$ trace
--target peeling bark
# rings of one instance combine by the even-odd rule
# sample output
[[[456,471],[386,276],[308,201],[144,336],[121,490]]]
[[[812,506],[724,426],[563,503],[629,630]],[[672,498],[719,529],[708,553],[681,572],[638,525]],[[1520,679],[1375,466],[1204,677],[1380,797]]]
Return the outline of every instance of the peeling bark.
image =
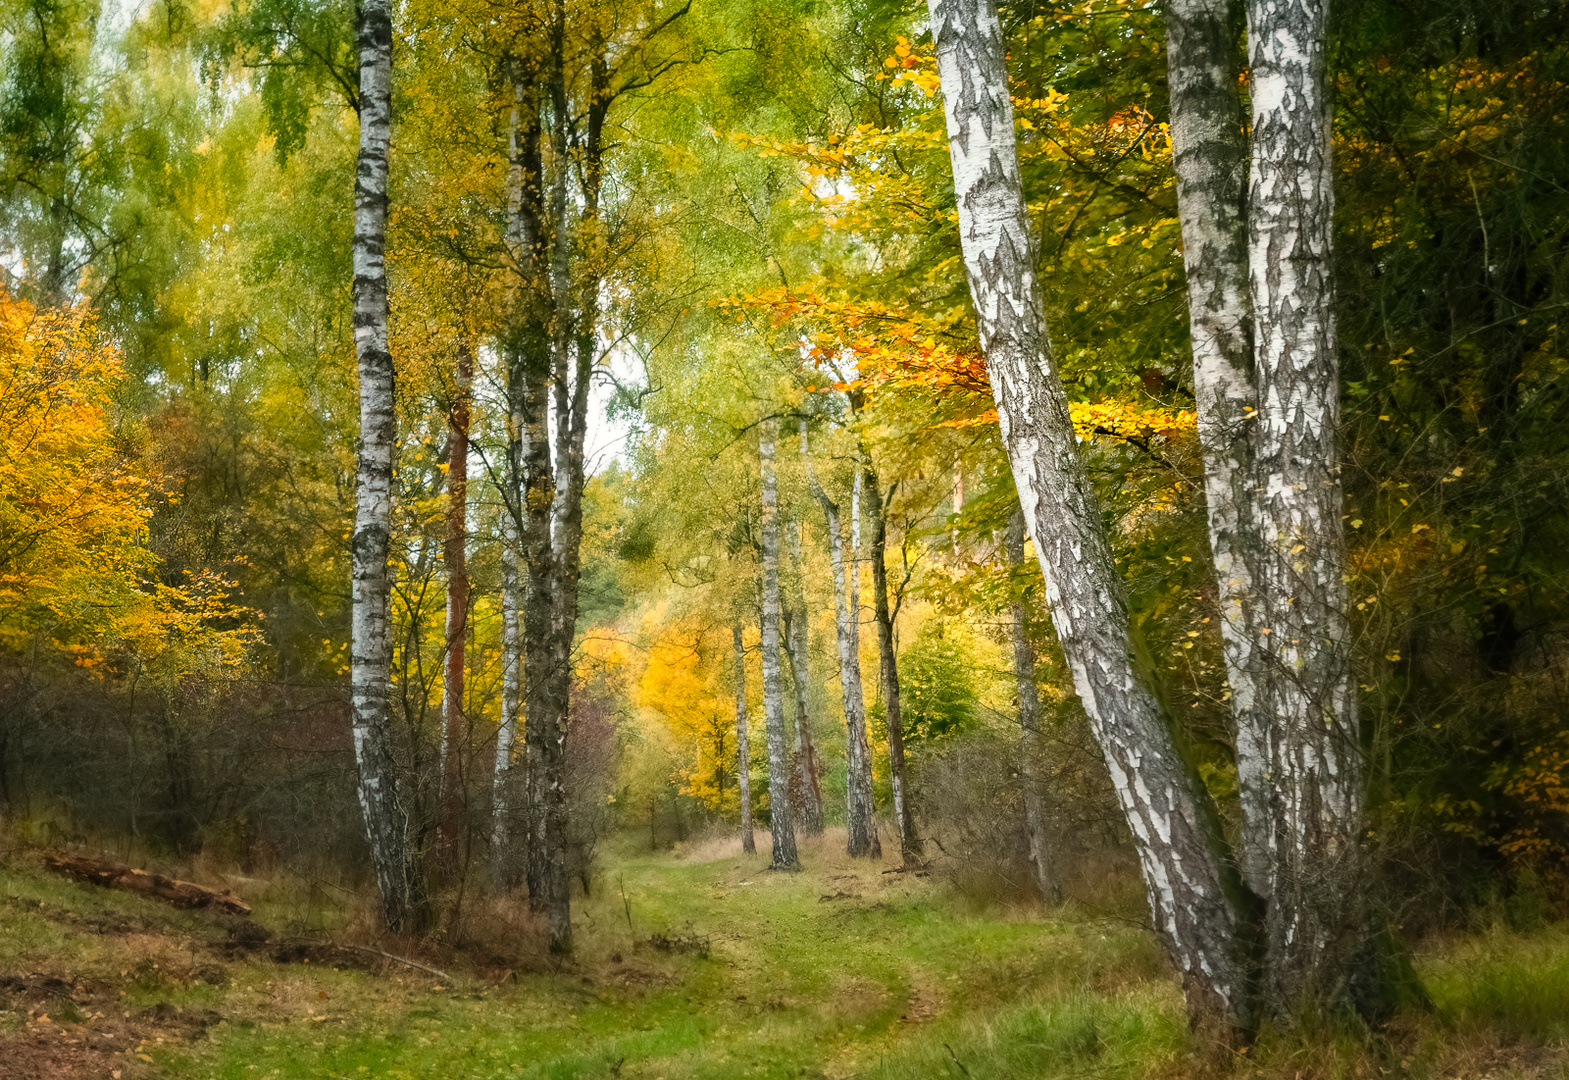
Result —
[[[929,0],[959,213],[962,250],[1004,441],[1046,584],[1048,604],[1066,662],[1100,747],[1139,855],[1157,933],[1183,979],[1191,1015],[1234,1017],[1244,997],[1235,951],[1235,919],[1212,834],[1201,812],[1199,791],[1180,757],[1160,706],[1135,664],[1126,604],[1096,498],[1080,461],[1065,395],[1049,342],[1017,158],[1003,38],[992,0]]]
[[[1270,889],[1269,718],[1261,709],[1263,670],[1255,598],[1259,582],[1260,525],[1255,493],[1258,485],[1255,454],[1257,391],[1254,375],[1252,311],[1248,277],[1247,151],[1235,45],[1237,33],[1231,0],[1168,0],[1166,15],[1172,141],[1188,294],[1199,439],[1204,465],[1207,524],[1233,721],[1242,821],[1239,867],[1249,888],[1262,898]]]
[[[351,706],[359,798],[386,925],[394,934],[419,930],[425,921],[425,904],[413,859],[390,738],[390,553],[392,460],[395,441],[394,368],[388,345],[389,312],[384,253],[388,204],[388,174],[391,128],[392,21],[389,0],[366,0],[361,7],[357,34],[360,98],[360,145],[356,170],[353,254],[354,335],[359,368],[360,428],[355,525],[352,542],[353,603],[351,657]]]
[[[1333,208],[1330,113],[1325,87],[1326,4],[1317,0],[1250,0],[1248,7],[1253,138],[1249,203],[1249,260],[1259,398],[1257,447],[1262,535],[1259,631],[1269,677],[1260,706],[1271,718],[1273,876],[1266,919],[1268,962],[1267,1005],[1283,1016],[1307,999],[1344,1000],[1352,953],[1361,947],[1359,836],[1362,822],[1362,765],[1351,664],[1337,433],[1339,384],[1335,334],[1332,247]]]

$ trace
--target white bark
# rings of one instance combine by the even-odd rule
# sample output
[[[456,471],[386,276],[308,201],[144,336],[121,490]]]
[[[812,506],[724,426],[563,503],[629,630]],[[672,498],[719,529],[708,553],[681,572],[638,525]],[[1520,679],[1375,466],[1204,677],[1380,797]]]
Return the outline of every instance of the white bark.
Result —
[[[863,689],[858,649],[857,618],[852,584],[847,588],[844,543],[838,505],[828,498],[818,482],[807,458],[806,469],[812,492],[824,512],[829,540],[831,564],[835,595],[836,631],[843,705],[846,723],[846,791],[847,853],[853,857],[881,857],[880,839],[877,834]],[[856,496],[852,493],[852,512],[858,508]]]
[[[1270,1008],[1285,1013],[1305,995],[1342,994],[1351,951],[1360,945],[1358,845],[1362,816],[1362,771],[1350,658],[1338,446],[1338,386],[1332,258],[1333,205],[1329,106],[1325,90],[1326,4],[1318,0],[1251,0],[1248,4],[1253,139],[1248,217],[1250,274],[1260,406],[1257,452],[1261,482],[1259,513],[1262,531],[1259,631],[1270,677],[1261,706],[1270,717],[1274,859],[1267,917]]]
[[[505,888],[515,887],[517,876],[512,851],[511,793],[515,782],[512,760],[521,705],[520,687],[521,661],[520,591],[515,528],[508,521],[503,528],[502,573],[502,678],[500,711],[493,781],[492,871],[497,887]]]
[[[384,255],[387,213],[391,112],[392,25],[389,0],[367,0],[362,4],[358,35],[361,134],[356,173],[353,255],[354,335],[359,368],[360,426],[355,527],[352,541],[353,597],[351,660],[351,705],[359,797],[386,924],[395,934],[416,929],[423,918],[402,809],[390,737],[390,583],[388,565],[390,543],[392,458],[395,440],[394,371],[388,344],[388,298]]]
[[[1135,667],[1126,606],[1098,504],[1078,456],[1066,399],[1048,340],[1017,156],[1002,34],[992,0],[929,0],[958,204],[962,250],[1005,445],[1046,584],[1046,597],[1063,653],[1105,759],[1140,858],[1156,931],[1183,978],[1191,1013],[1232,1016],[1240,1005],[1244,988],[1234,955],[1235,919],[1195,788],[1156,700]]]
[[[1242,820],[1240,867],[1247,885],[1262,898],[1270,890],[1269,719],[1261,710],[1260,680],[1267,678],[1256,616],[1257,560],[1261,542],[1256,497],[1258,484],[1254,447],[1257,395],[1253,367],[1253,329],[1249,286],[1246,200],[1247,152],[1229,0],[1168,0],[1166,20],[1173,150],[1188,292],[1199,438],[1203,457],[1208,531],[1233,720]]]
[[[761,497],[761,535],[763,570],[763,597],[761,625],[765,721],[768,755],[770,816],[773,847],[771,869],[799,870],[790,795],[790,769],[785,722],[781,670],[778,498],[774,459],[773,422],[765,421],[760,427]]]
[[[793,694],[795,749],[792,779],[792,807],[801,830],[809,836],[822,834],[824,821],[818,766],[809,713],[810,659],[800,522],[792,519],[788,528],[791,563],[788,579],[790,599],[784,610],[784,623]],[[804,421],[801,426],[801,442],[803,457],[806,452],[806,433]]]
[[[734,664],[739,799],[740,803],[742,848],[745,854],[756,854],[750,787],[750,759],[745,670],[745,653],[742,626],[738,623],[733,626]]]

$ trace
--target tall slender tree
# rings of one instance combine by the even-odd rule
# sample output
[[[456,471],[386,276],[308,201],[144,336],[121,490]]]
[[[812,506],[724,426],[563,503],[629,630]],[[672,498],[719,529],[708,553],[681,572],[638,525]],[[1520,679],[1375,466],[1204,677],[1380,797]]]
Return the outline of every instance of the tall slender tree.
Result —
[[[846,724],[846,799],[847,853],[853,857],[881,857],[881,846],[877,831],[859,654],[857,598],[853,582],[848,580],[839,505],[830,499],[818,481],[808,456],[803,427],[803,453],[812,494],[823,510],[827,529],[835,598],[836,632],[843,705]],[[858,500],[852,494],[852,513],[858,512]]]
[[[800,868],[795,836],[793,809],[790,794],[790,769],[784,713],[781,662],[781,608],[779,566],[778,488],[775,464],[774,422],[768,419],[760,425],[761,515],[762,581],[761,642],[765,719],[768,754],[770,821],[772,837],[772,870],[796,870]]]
[[[1123,589],[1112,557],[1101,512],[1078,453],[1067,401],[1048,339],[1035,259],[1036,251],[1019,174],[1003,36],[992,0],[929,0],[959,215],[962,252],[1006,449],[1046,583],[1047,601],[1063,653],[1103,754],[1139,856],[1156,931],[1183,979],[1191,1013],[1236,1017],[1245,1006],[1244,977],[1237,953],[1236,921],[1212,827],[1200,803],[1202,794],[1180,755],[1149,680],[1151,673],[1136,663]]]
[[[750,756],[746,688],[745,649],[742,625],[737,623],[732,626],[734,654],[734,666],[738,793],[739,797],[742,849],[745,854],[756,854],[750,783]]]
[[[787,527],[790,557],[787,594],[788,599],[783,608],[783,626],[786,644],[786,657],[790,666],[794,716],[795,751],[792,760],[792,804],[802,831],[809,836],[821,834],[825,828],[818,762],[809,711],[810,657],[807,619],[807,602],[803,579],[803,559],[800,521],[792,518]],[[803,453],[805,449],[805,432],[803,423],[802,433]]]
[[[1260,545],[1255,442],[1258,398],[1254,372],[1252,313],[1248,278],[1247,147],[1236,50],[1239,9],[1228,0],[1169,0],[1166,15],[1172,145],[1188,292],[1199,444],[1204,461],[1205,501],[1223,652],[1230,689],[1242,820],[1239,863],[1248,887],[1261,897],[1270,889],[1269,737],[1261,690],[1263,649],[1254,603]]]
[[[921,844],[916,836],[907,780],[901,698],[893,613],[890,603],[886,558],[888,506],[876,473],[869,465],[863,465],[862,469],[872,528],[869,550],[873,581],[875,623],[877,628],[881,682],[888,747],[894,819],[899,838],[902,864],[908,868],[921,862]],[[894,490],[891,486],[886,497],[890,500]]]
[[[468,630],[469,578],[467,568],[467,497],[470,410],[474,360],[467,342],[459,342],[456,356],[453,398],[449,410],[446,533],[444,539],[444,560],[448,576],[443,674],[443,776],[442,807],[438,830],[439,857],[450,871],[459,857],[464,813],[463,787],[468,737],[464,707],[466,638]]]
[[[393,932],[415,931],[424,923],[424,901],[415,868],[390,737],[390,550],[393,454],[395,441],[394,368],[388,345],[389,308],[385,268],[385,249],[391,133],[392,21],[389,0],[365,0],[358,24],[360,145],[356,170],[353,257],[354,336],[359,366],[360,426],[355,527],[352,540],[353,602],[351,657],[351,704],[359,796],[386,923]]]
[[[1172,134],[1184,244],[1208,514],[1234,720],[1243,818],[1242,867],[1249,887],[1264,901],[1267,951],[1263,1007],[1284,1019],[1307,998],[1330,1004],[1345,1002],[1352,959],[1366,936],[1358,905],[1362,784],[1355,697],[1352,691],[1337,435],[1339,382],[1334,329],[1329,115],[1324,83],[1325,5],[1317,1],[1247,5],[1251,82],[1251,150],[1242,130],[1234,8],[1218,0],[1175,0],[1166,9]]]
[[[1339,374],[1335,332],[1332,250],[1333,218],[1330,111],[1326,89],[1327,5],[1323,0],[1250,0],[1247,7],[1252,111],[1252,148],[1248,207],[1249,265],[1258,379],[1258,519],[1261,525],[1258,632],[1265,644],[1263,708],[1271,719],[1270,756],[1273,862],[1266,920],[1269,965],[1265,1000],[1273,1013],[1285,1017],[1306,998],[1345,998],[1353,955],[1363,944],[1359,909],[1363,776],[1351,658],[1338,446]]]

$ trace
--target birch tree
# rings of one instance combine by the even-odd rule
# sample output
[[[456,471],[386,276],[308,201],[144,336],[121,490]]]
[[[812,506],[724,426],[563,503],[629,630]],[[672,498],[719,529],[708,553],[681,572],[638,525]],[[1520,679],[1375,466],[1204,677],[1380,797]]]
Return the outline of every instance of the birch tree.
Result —
[[[770,870],[799,870],[790,791],[790,766],[787,749],[781,674],[781,610],[779,568],[778,498],[773,421],[766,421],[760,426],[761,536],[763,575],[761,621],[761,644],[768,765],[772,858]]]
[[[1242,973],[1236,953],[1236,925],[1213,835],[1201,811],[1199,790],[1178,752],[1156,697],[1135,665],[1126,604],[1098,505],[1078,454],[1066,399],[1049,342],[1017,156],[1001,29],[992,0],[929,0],[944,105],[965,267],[1009,461],[1046,584],[1047,601],[1066,662],[1102,751],[1138,853],[1157,933],[1183,979],[1191,1014],[1235,1017],[1246,1002]]]
[[[737,770],[740,808],[742,849],[745,854],[756,854],[750,784],[750,760],[744,638],[742,626],[737,622],[732,628],[734,653],[735,708],[738,764]]]
[[[463,820],[463,767],[467,740],[466,719],[463,706],[465,683],[465,642],[468,625],[469,578],[467,571],[467,524],[468,444],[473,371],[472,353],[466,343],[459,343],[456,357],[454,395],[449,412],[446,534],[444,540],[444,560],[448,574],[443,675],[443,802],[439,830],[440,857],[450,870],[457,860]]]
[[[1266,998],[1271,1010],[1282,1015],[1308,997],[1344,996],[1352,952],[1363,944],[1358,914],[1362,773],[1351,663],[1337,432],[1339,380],[1335,333],[1332,253],[1333,209],[1330,114],[1325,85],[1327,4],[1320,0],[1249,0],[1248,25],[1252,113],[1252,147],[1248,218],[1249,281],[1254,315],[1259,405],[1257,448],[1261,534],[1258,630],[1266,657],[1263,707],[1272,723],[1270,751],[1273,874],[1267,907],[1268,975]]]
[[[359,368],[360,427],[355,524],[352,543],[353,607],[351,641],[351,705],[359,797],[386,924],[395,934],[420,929],[425,917],[402,806],[390,734],[390,551],[392,462],[395,439],[394,369],[388,343],[389,313],[385,257],[391,117],[392,26],[388,0],[368,0],[361,7],[358,27],[360,144],[356,169],[353,251],[354,336]]]
[[[859,655],[858,598],[852,568],[848,582],[840,507],[826,495],[806,457],[807,478],[813,495],[825,514],[835,597],[836,635],[846,732],[846,797],[847,853],[853,857],[881,857],[881,846],[877,832]],[[852,514],[858,514],[858,492],[852,493]],[[803,426],[803,458],[806,454],[805,431]],[[852,527],[858,542],[858,527]]]
[[[1259,533],[1255,447],[1257,397],[1254,370],[1246,205],[1247,149],[1235,51],[1237,33],[1229,0],[1169,0],[1166,13],[1172,144],[1187,283],[1199,443],[1204,463],[1205,503],[1225,665],[1230,689],[1242,822],[1239,864],[1247,885],[1262,898],[1270,890],[1269,741],[1261,689],[1263,652],[1253,599],[1258,577]]]
[[[1338,460],[1338,366],[1335,352],[1329,112],[1324,87],[1325,5],[1317,0],[1247,6],[1252,91],[1251,152],[1243,134],[1230,7],[1215,0],[1173,0],[1167,11],[1172,136],[1183,234],[1208,512],[1236,734],[1236,755],[1244,816],[1242,866],[1249,887],[1267,902],[1265,1008],[1284,1018],[1307,997],[1344,1000],[1349,964],[1364,935],[1357,907],[1362,788],[1355,701],[1351,683]]]
[[[792,760],[792,805],[803,832],[810,836],[822,834],[824,821],[818,764],[808,706],[810,669],[806,595],[804,590],[800,522],[792,519],[788,527],[790,555],[789,602],[783,609],[783,624],[793,692],[795,751]]]

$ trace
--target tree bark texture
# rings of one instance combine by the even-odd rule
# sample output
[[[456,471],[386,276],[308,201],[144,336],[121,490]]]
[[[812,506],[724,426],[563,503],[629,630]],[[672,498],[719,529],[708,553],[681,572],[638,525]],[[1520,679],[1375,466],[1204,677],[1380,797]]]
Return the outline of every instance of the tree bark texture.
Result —
[[[800,530],[799,521],[791,521],[788,529],[790,553],[789,602],[784,608],[784,628],[793,694],[795,750],[792,760],[792,779],[791,802],[802,831],[809,836],[819,835],[825,830],[818,764],[809,712],[809,643]]]
[[[467,571],[467,467],[473,364],[472,354],[466,343],[461,343],[457,351],[454,396],[449,417],[448,462],[448,502],[444,555],[448,575],[445,636],[443,712],[443,804],[438,832],[439,858],[449,872],[459,864],[465,805],[463,787],[468,740],[464,703],[465,673],[465,642],[467,633],[469,581]]]
[[[852,609],[847,579],[843,536],[839,508],[824,492],[807,462],[808,477],[813,495],[823,510],[827,529],[835,596],[836,632],[843,703],[846,725],[846,797],[847,853],[853,857],[880,857],[881,851],[876,826],[863,690],[860,670],[857,613]]]
[[[1232,0],[1167,0],[1166,19],[1173,152],[1187,283],[1200,447],[1203,455],[1208,532],[1233,720],[1242,821],[1239,865],[1247,886],[1261,898],[1270,889],[1269,718],[1262,710],[1263,654],[1255,603],[1260,545],[1255,447],[1258,398],[1254,376],[1252,309],[1248,276],[1247,151],[1235,45],[1237,36]]]
[[[1326,5],[1322,0],[1249,0],[1248,15],[1253,139],[1248,219],[1250,284],[1255,326],[1259,408],[1257,455],[1261,485],[1258,514],[1262,529],[1258,624],[1268,677],[1260,706],[1273,721],[1270,755],[1273,873],[1266,918],[1269,960],[1265,1002],[1279,1016],[1310,998],[1344,999],[1351,954],[1362,946],[1359,834],[1362,821],[1362,766],[1351,664],[1337,431],[1339,386],[1334,314],[1330,111],[1325,89]]]
[[[516,531],[508,517],[503,525],[502,576],[502,671],[501,698],[493,781],[492,879],[498,889],[514,889],[521,880],[513,850],[514,793],[517,778],[513,760],[521,703],[521,604]],[[514,492],[519,489],[515,481],[510,482]]]
[[[1050,347],[1017,158],[1002,34],[992,0],[929,0],[958,206],[962,251],[1003,437],[1046,584],[1047,601],[1066,661],[1102,752],[1139,855],[1157,933],[1183,979],[1191,1015],[1232,1017],[1243,1000],[1243,985],[1235,950],[1235,919],[1210,825],[1202,815],[1198,793],[1157,700],[1136,669],[1125,600],[1099,507],[1078,454],[1065,394]]]
[[[110,860],[96,859],[69,852],[56,851],[46,854],[45,860],[50,869],[58,873],[102,887],[128,891],[161,900],[178,908],[215,908],[229,915],[247,917],[251,915],[252,908],[227,889],[219,890],[197,884],[152,873]]]
[[[773,423],[767,420],[760,428],[761,532],[763,587],[761,622],[761,642],[766,735],[768,753],[770,816],[773,848],[771,870],[796,870],[800,868],[796,845],[790,791],[790,772],[784,712],[781,664],[781,602],[780,598],[778,500]]]
[[[745,854],[756,854],[750,783],[750,760],[745,665],[745,651],[742,626],[738,623],[733,626],[735,696],[739,799],[740,807],[742,848]]]
[[[900,690],[892,612],[890,605],[886,565],[887,509],[877,475],[869,466],[863,470],[867,499],[872,517],[872,533],[869,548],[874,594],[874,617],[877,630],[880,661],[880,675],[889,752],[890,775],[894,817],[899,836],[902,864],[908,867],[919,865],[921,858],[921,846],[915,834],[912,810],[908,801]]]
[[[357,34],[360,98],[360,145],[356,170],[353,251],[354,334],[359,371],[360,427],[355,524],[352,543],[353,599],[351,658],[351,703],[358,792],[385,922],[395,934],[421,929],[425,912],[400,795],[390,733],[390,551],[392,459],[395,440],[394,370],[388,344],[389,315],[385,257],[391,117],[392,24],[389,0],[366,0],[361,7]]]
[[[1011,631],[1020,727],[1020,772],[1030,855],[1037,887],[1043,899],[1052,905],[1061,901],[1061,890],[1050,840],[1047,836],[1038,764],[1041,729],[1043,718],[1038,689],[1035,682],[1035,654],[1026,632],[1026,608],[1022,595],[1010,600]],[[1022,510],[1011,517],[1007,533],[1007,554],[1010,562],[1015,568],[1024,566],[1025,525]]]

